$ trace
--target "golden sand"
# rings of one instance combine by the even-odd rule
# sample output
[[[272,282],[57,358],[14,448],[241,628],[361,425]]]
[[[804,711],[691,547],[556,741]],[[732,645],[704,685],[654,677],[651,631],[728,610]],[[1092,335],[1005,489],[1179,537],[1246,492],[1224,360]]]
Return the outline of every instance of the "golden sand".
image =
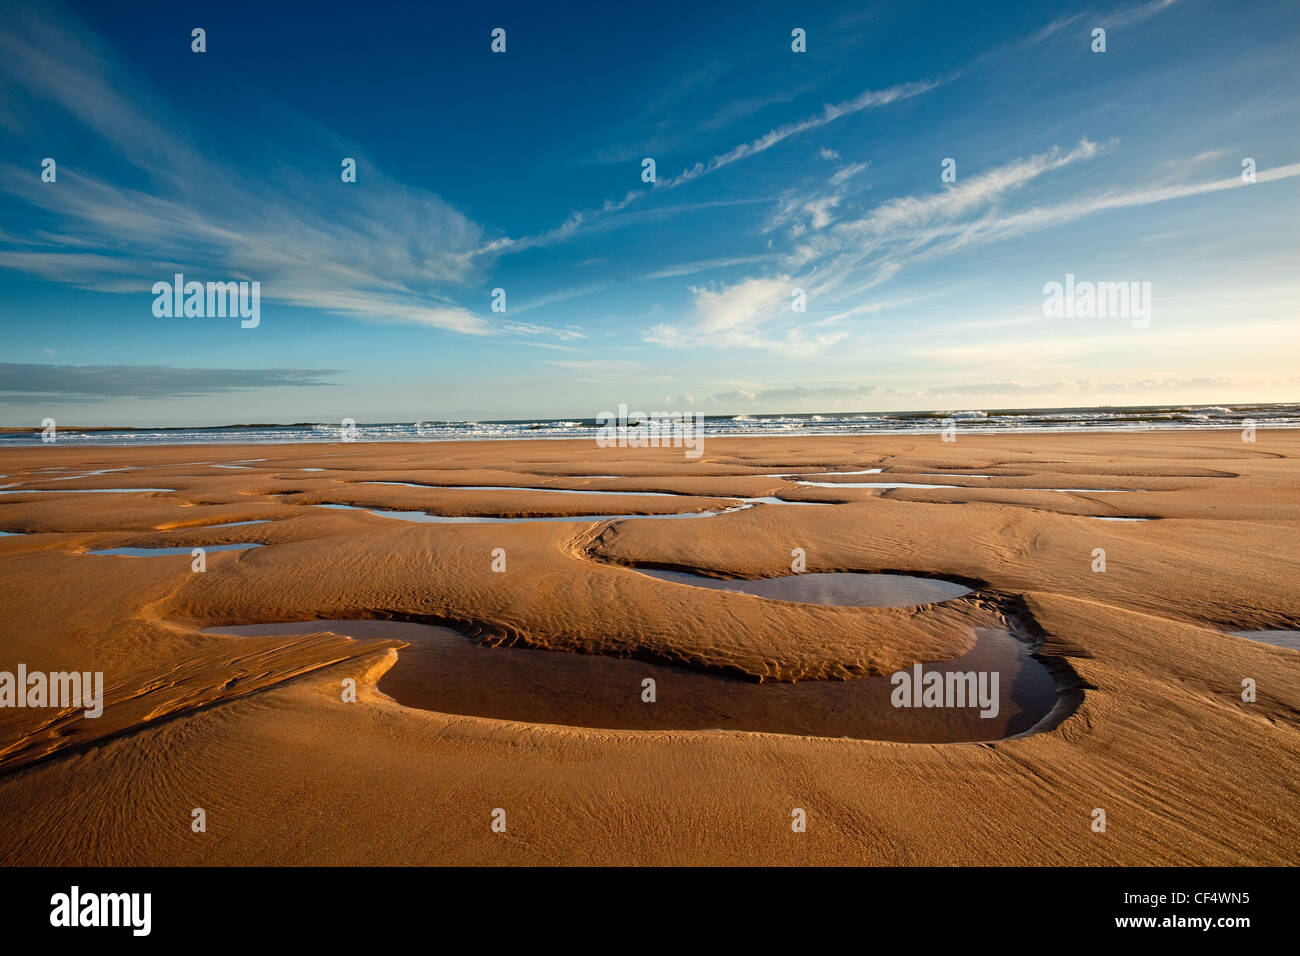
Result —
[[[1300,628],[1300,432],[1265,429],[1249,444],[1236,431],[972,436],[709,439],[697,461],[670,449],[600,449],[585,441],[102,448],[56,445],[0,451],[0,472],[23,489],[171,487],[172,493],[0,495],[0,529],[28,533],[0,539],[0,669],[103,671],[107,701],[98,720],[71,709],[0,709],[0,863],[19,864],[827,863],[832,864],[1295,864],[1300,856],[1300,653],[1229,636],[1224,630]],[[339,618],[388,618],[454,625],[485,642],[630,657],[762,681],[854,679],[957,657],[970,649],[972,624],[1013,612],[1067,685],[1064,717],[1032,735],[982,744],[908,744],[721,730],[613,730],[432,712],[401,705],[380,690],[401,642],[341,635],[237,637],[201,633],[208,626]],[[789,574],[793,549],[805,550],[808,570],[922,573],[974,584],[973,597],[913,609],[801,606],[657,581],[626,566],[676,567],[741,578]],[[508,516],[719,511],[721,495],[834,503],[832,507],[760,505],[701,519],[425,525],[378,516],[365,508]],[[948,489],[823,489],[768,474],[874,468],[882,480],[961,485]],[[95,548],[216,545],[241,541],[268,547],[207,554],[205,573],[193,573],[189,558],[105,558],[81,553]],[[609,497],[405,487],[363,481],[675,492],[675,497]],[[59,482],[56,477],[130,465],[130,469]],[[807,811],[807,833],[791,832],[794,807]],[[1046,488],[1139,489],[1124,493],[1034,491]],[[340,700],[344,679],[357,681],[358,702]],[[192,809],[205,809],[207,832],[191,830]],[[506,810],[506,833],[490,829],[493,809]],[[1148,522],[1098,522],[1098,516],[1148,516]],[[509,560],[505,574],[490,570],[496,548]],[[263,524],[201,530],[212,524],[263,519]],[[1106,810],[1107,832],[1092,830],[1096,808]],[[1257,700],[1242,701],[1245,678],[1257,683]],[[965,470],[994,478],[935,477]]]

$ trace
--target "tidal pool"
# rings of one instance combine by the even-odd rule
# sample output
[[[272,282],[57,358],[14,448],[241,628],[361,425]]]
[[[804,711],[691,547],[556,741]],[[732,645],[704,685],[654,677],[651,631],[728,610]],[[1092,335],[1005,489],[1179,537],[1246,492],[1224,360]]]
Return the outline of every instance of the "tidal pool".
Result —
[[[165,488],[116,488],[100,489],[24,489],[0,491],[0,494],[45,494],[108,493],[168,492],[173,492],[177,489]]]
[[[204,530],[231,527],[253,525],[263,523],[268,523],[269,519],[259,519],[255,520],[239,521],[208,525],[196,525],[177,528],[165,529],[171,531]]]
[[[136,466],[127,466],[125,467],[100,469],[89,471],[79,474],[47,479],[45,480],[71,480],[127,470],[133,470]]]
[[[654,497],[677,498],[690,497],[749,504],[762,503],[788,505],[825,505],[830,503],[790,501],[774,496],[750,497],[664,492],[585,489],[570,489],[528,486],[463,486],[429,485],[414,483],[386,481],[364,481],[357,484],[390,485],[440,490],[514,491],[521,492],[537,492],[574,495],[632,497]],[[668,517],[655,515],[645,515],[639,517]],[[541,520],[537,519],[509,519],[514,520]]]
[[[824,482],[800,480],[796,484],[808,486],[826,488],[871,488],[884,489],[905,488],[938,489],[958,488],[963,487],[943,484],[929,484],[905,482]]]
[[[771,600],[836,606],[907,607],[946,601],[971,593],[971,589],[958,583],[940,579],[900,574],[859,572],[812,572],[765,579],[720,579],[684,571],[638,568],[631,568],[636,572],[668,582],[712,589],[740,592]]]
[[[689,495],[661,492],[584,489],[568,489],[544,487],[512,486],[431,485],[416,483],[389,481],[363,481],[358,484],[367,484],[401,486],[435,490],[511,491],[522,492],[540,492],[561,494],[647,497],[719,497],[707,495]]]
[[[997,490],[1021,490],[1044,491],[1075,493],[1124,493],[1141,492],[1145,489],[1107,489],[1085,488],[1025,488],[1023,489],[994,489]]]
[[[119,556],[142,557],[184,555],[189,556],[195,548],[201,548],[206,552],[236,551],[264,547],[260,543],[243,543],[241,544],[201,545],[150,548],[144,547],[123,547],[88,551],[84,554],[99,556]]]
[[[1293,650],[1300,651],[1300,631],[1288,630],[1265,629],[1261,630],[1234,631],[1228,632],[1234,636]]]
[[[735,499],[746,503],[767,504],[801,506],[834,506],[833,502],[800,501],[788,500],[773,496],[756,497]]]
[[[451,628],[404,622],[367,620],[318,620],[312,621],[208,628],[203,633],[236,636],[290,636],[329,632],[359,639],[394,639],[410,645],[398,651],[397,663],[379,680],[378,689],[404,706],[443,713],[535,723],[622,730],[727,730],[918,743],[948,743],[998,740],[1031,730],[1058,702],[1054,677],[1028,652],[1028,646],[1004,630],[978,628],[973,649],[955,660],[921,665],[922,673],[998,673],[997,716],[981,718],[979,707],[895,707],[891,700],[895,685],[889,674],[855,679],[756,683],[684,668],[602,655],[482,645]],[[653,679],[656,701],[642,701],[645,679]]]
[[[785,473],[764,475],[760,477],[785,478],[794,478],[809,477],[821,475],[854,475],[877,474],[881,473],[883,469],[879,467],[852,471],[824,471],[801,473]]]
[[[314,506],[325,508],[366,511],[382,517],[422,523],[452,523],[457,524],[547,522],[593,522],[609,520],[652,519],[681,519],[704,518],[743,510],[753,506],[749,504],[713,511],[661,514],[614,514],[567,516],[500,517],[494,516],[449,516],[433,514],[421,511],[395,511],[359,506],[336,504],[320,504]]]

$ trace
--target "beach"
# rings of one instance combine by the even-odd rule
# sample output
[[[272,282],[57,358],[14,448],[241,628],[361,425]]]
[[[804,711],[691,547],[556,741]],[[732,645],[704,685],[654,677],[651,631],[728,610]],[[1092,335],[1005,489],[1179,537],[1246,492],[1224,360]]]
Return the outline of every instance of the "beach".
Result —
[[[1223,429],[966,434],[949,442],[938,434],[707,437],[697,459],[676,448],[600,448],[586,439],[271,444],[43,445],[0,448],[0,671],[103,673],[102,716],[73,707],[0,707],[0,863],[85,865],[392,864],[1266,865],[1300,860],[1300,652],[1228,631],[1300,631],[1300,428]],[[855,682],[875,681],[976,653],[1000,662],[1007,707],[988,721],[961,708],[863,711],[836,695]],[[947,583],[955,596],[874,606],[782,600],[653,576],[665,569],[730,581],[845,572]],[[250,635],[253,625],[315,621],[323,625]],[[173,554],[89,552],[168,547]]]

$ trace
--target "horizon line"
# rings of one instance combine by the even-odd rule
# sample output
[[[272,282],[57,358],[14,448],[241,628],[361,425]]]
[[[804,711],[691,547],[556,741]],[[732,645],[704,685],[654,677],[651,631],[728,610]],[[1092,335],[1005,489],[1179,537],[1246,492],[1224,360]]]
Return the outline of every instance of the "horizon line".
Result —
[[[1264,408],[1300,405],[1298,400],[1281,402],[1226,402],[1173,403],[1149,405],[1123,405],[1111,404],[1064,406],[1026,406],[921,408],[888,411],[872,410],[791,412],[675,412],[649,411],[636,413],[651,418],[665,414],[693,415],[734,421],[822,416],[841,418],[866,415],[883,417],[934,416],[976,411],[986,415],[1035,412],[1068,412],[1098,410],[1146,410],[1212,408]],[[321,421],[224,423],[212,425],[55,425],[59,431],[144,431],[219,430],[265,428],[300,428],[338,425],[334,420]],[[561,416],[548,418],[532,417],[497,419],[477,418],[455,419],[418,418],[399,420],[354,421],[356,426],[439,424],[506,424],[576,422],[595,426],[601,415],[587,417]],[[41,431],[42,425],[0,425],[0,433]]]

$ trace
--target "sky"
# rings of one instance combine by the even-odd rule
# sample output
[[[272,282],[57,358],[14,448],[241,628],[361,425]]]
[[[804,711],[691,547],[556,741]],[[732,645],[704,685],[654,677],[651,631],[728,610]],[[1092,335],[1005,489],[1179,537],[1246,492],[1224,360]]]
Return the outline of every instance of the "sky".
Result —
[[[262,2],[18,3],[0,9],[0,425],[194,425],[259,422],[589,418],[618,407],[725,414],[1300,401],[1300,5],[1288,0],[1154,0],[1132,3],[815,3],[498,4],[318,3],[311,14]],[[154,283],[185,280],[259,282],[261,322],[252,329],[227,316],[156,316]],[[1067,278],[1149,288],[1149,316],[1047,315],[1044,286]],[[356,160],[356,182],[343,182],[343,159]],[[505,52],[492,51],[495,28],[505,30]],[[193,29],[205,30],[205,52],[194,52]]]

